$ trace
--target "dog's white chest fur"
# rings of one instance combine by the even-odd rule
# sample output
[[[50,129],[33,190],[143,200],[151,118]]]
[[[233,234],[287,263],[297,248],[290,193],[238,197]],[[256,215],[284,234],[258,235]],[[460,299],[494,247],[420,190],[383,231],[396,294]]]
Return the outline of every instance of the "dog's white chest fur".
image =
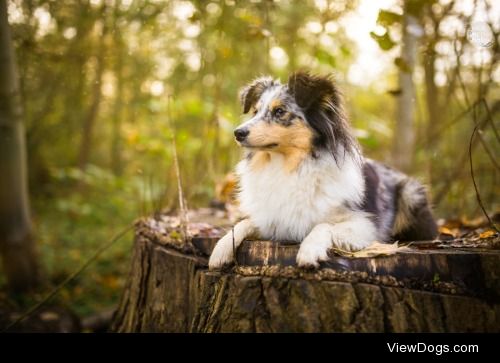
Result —
[[[332,156],[328,154],[323,154],[317,158],[306,158],[294,172],[288,172],[284,166],[284,157],[280,154],[272,153],[270,161],[262,167],[256,170],[251,169],[249,161],[245,159],[238,164],[237,169],[240,179],[240,206],[241,212],[249,217],[252,222],[258,229],[262,238],[266,239],[302,241],[315,225],[322,223],[334,223],[340,218],[346,202],[355,203],[360,203],[364,190],[364,184],[361,170],[358,164],[351,158],[347,156],[338,167]]]

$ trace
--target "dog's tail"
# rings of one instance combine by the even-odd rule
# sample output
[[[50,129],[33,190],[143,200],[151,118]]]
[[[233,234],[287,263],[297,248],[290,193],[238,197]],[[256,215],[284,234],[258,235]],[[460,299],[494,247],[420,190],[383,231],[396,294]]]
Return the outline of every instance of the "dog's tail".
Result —
[[[396,202],[396,213],[394,222],[392,235],[395,240],[406,241],[431,240],[435,238],[439,232],[428,201],[426,188],[416,180],[411,178],[405,178],[397,185]]]

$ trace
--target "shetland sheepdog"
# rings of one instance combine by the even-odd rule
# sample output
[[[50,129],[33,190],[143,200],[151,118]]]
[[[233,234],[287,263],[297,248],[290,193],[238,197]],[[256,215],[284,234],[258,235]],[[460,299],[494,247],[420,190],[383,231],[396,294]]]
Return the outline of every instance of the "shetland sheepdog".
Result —
[[[233,261],[233,247],[237,248],[243,240],[249,237],[272,240],[301,242],[296,260],[299,267],[318,267],[320,262],[328,259],[328,251],[332,246],[351,251],[363,249],[375,241],[386,242],[393,240],[429,240],[437,236],[437,229],[424,188],[420,183],[404,174],[375,161],[363,157],[360,147],[354,137],[343,109],[342,97],[331,76],[321,76],[302,71],[291,75],[285,85],[270,77],[260,77],[242,89],[240,96],[244,114],[250,113],[251,117],[234,130],[235,140],[244,150],[244,156],[235,169],[239,179],[239,207],[244,218],[228,233],[217,242],[209,261],[209,267],[213,270]]]

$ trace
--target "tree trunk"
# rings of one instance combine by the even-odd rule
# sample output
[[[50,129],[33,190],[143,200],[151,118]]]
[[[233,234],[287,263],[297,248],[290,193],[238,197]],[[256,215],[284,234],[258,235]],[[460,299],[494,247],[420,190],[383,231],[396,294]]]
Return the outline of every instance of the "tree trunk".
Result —
[[[101,89],[103,73],[104,73],[105,40],[107,32],[106,6],[106,2],[102,3],[101,13],[102,29],[100,39],[99,47],[97,51],[96,60],[95,78],[93,83],[92,92],[92,99],[90,107],[83,121],[82,137],[79,152],[78,165],[81,171],[85,170],[88,163],[92,144],[93,133],[95,121],[98,115],[99,109],[101,103],[102,95]]]
[[[425,84],[425,90],[428,120],[427,129],[427,137],[432,139],[435,135],[435,129],[439,127],[440,121],[438,91],[435,81],[435,61],[436,57],[435,50],[435,41],[431,41],[425,54],[424,62]]]
[[[112,131],[111,161],[112,169],[115,175],[118,176],[122,175],[123,169],[121,150],[121,143],[122,139],[121,130],[122,120],[124,116],[123,109],[123,100],[124,96],[123,87],[124,72],[123,59],[125,56],[123,39],[122,38],[120,29],[118,27],[118,21],[115,20],[115,25],[114,37],[117,55],[115,72],[116,76],[116,92],[113,116]],[[114,13],[118,13],[118,8],[116,8]],[[119,16],[115,14],[115,19]]]
[[[402,63],[399,72],[399,88],[401,93],[398,97],[396,127],[394,135],[394,139],[393,160],[396,167],[404,171],[410,171],[413,159],[415,138],[414,131],[415,105],[415,90],[412,77],[416,59],[417,41],[416,37],[411,30],[411,27],[418,26],[417,21],[407,10],[408,2],[405,2],[405,6],[403,18],[403,38],[401,54]]]
[[[436,134],[436,130],[440,128],[440,116],[439,109],[440,109],[438,88],[435,82],[435,78],[436,72],[435,67],[436,53],[435,48],[437,41],[438,31],[436,26],[434,38],[429,40],[423,61],[424,65],[425,83],[425,93],[427,117],[426,137],[427,139],[427,149],[429,153],[428,162],[428,181],[429,185],[434,185],[434,159],[432,156],[432,152],[437,153],[437,147],[439,143],[439,138]],[[440,166],[438,163],[438,169]]]
[[[0,0],[0,177],[0,252],[2,256],[3,266],[10,289],[14,291],[25,291],[31,289],[38,283],[39,275],[34,239],[33,239],[27,183],[25,132],[22,116],[22,109],[19,89],[18,76],[8,21],[6,0]]]
[[[117,312],[113,321],[111,330],[117,332],[433,332],[500,331],[500,287],[497,277],[500,272],[500,254],[497,250],[483,253],[473,249],[455,250],[425,250],[430,244],[419,244],[419,248],[389,256],[356,259],[334,256],[317,271],[305,271],[294,266],[298,245],[267,241],[245,241],[237,252],[237,266],[222,272],[212,272],[207,270],[207,258],[217,240],[217,236],[195,238],[187,245],[178,240],[178,233],[156,220],[143,220],[138,224],[130,274]]]
[[[424,61],[425,83],[426,106],[428,119],[427,118],[426,136],[427,140],[428,162],[427,173],[428,177],[427,181],[429,185],[434,185],[434,171],[435,161],[432,155],[433,153],[437,154],[436,146],[439,138],[435,136],[435,130],[439,128],[438,97],[437,87],[435,83],[435,52],[434,48],[435,46],[434,42],[431,42],[425,54]],[[441,167],[441,162],[436,166]]]

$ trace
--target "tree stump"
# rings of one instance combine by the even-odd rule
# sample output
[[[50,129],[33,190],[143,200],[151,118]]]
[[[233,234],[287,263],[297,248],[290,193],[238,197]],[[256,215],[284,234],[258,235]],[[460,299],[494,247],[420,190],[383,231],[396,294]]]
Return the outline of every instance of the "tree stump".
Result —
[[[197,223],[188,227],[194,236],[188,244],[182,242],[177,228],[154,219],[138,221],[130,274],[118,309],[110,330],[117,332],[500,332],[500,252],[495,248],[436,248],[435,243],[416,243],[411,250],[392,255],[368,258],[350,258],[334,256],[317,271],[308,271],[297,268],[294,261],[299,245],[267,241],[245,241],[237,252],[236,265],[221,272],[208,271],[207,265],[209,253],[224,230]]]

